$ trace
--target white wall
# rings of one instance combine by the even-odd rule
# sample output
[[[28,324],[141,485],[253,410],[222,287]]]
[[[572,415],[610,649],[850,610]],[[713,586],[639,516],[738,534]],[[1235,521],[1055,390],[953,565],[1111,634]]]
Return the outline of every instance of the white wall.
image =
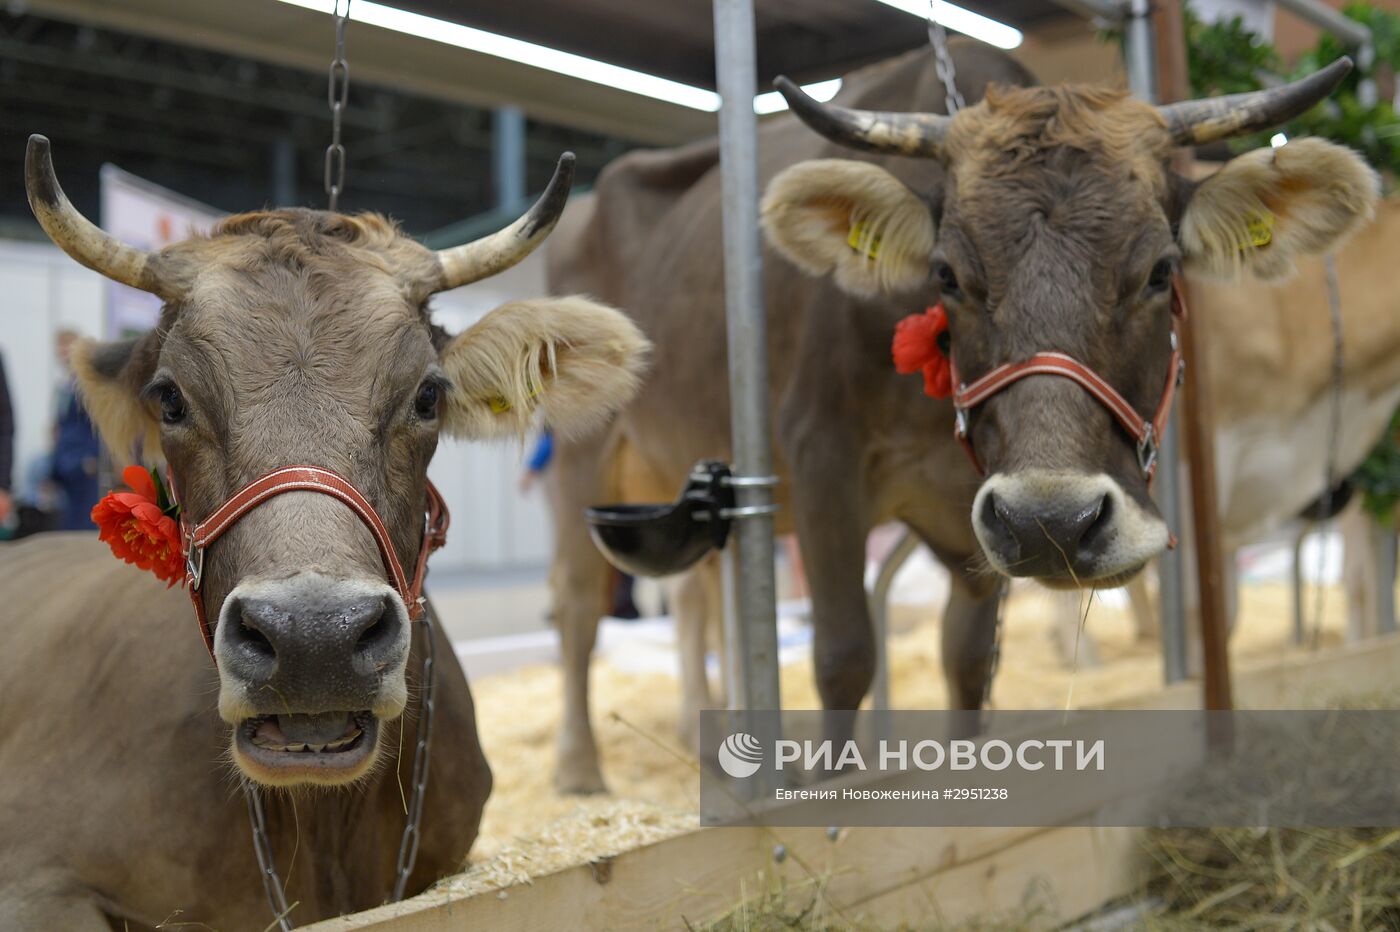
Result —
[[[61,377],[53,348],[54,334],[65,326],[96,338],[104,332],[104,279],[74,262],[53,246],[0,240],[0,352],[4,357],[16,420],[16,488],[23,488],[29,477],[24,474],[35,456],[48,450],[55,391]],[[516,484],[529,444],[470,444],[443,439],[429,473],[448,501],[454,519],[448,545],[432,560],[435,573],[542,569],[549,556],[550,530],[547,512],[539,492],[523,497]],[[454,334],[505,300],[543,294],[542,260],[537,254],[521,266],[493,279],[440,296],[434,303],[436,320]]]
[[[104,281],[99,275],[83,268],[52,246],[0,240],[0,347],[8,379],[16,425],[15,489],[25,489],[32,460],[49,449],[56,393],[61,376],[54,348],[54,333],[66,327],[95,338],[102,334]]]

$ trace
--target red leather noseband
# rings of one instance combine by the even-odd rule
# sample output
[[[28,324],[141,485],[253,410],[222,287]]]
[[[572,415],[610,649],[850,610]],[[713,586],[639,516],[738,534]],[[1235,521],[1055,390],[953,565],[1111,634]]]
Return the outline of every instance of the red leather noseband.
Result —
[[[1130,403],[1109,383],[1094,371],[1066,354],[1055,352],[1038,352],[1024,361],[1000,365],[969,384],[962,384],[954,367],[953,378],[958,387],[953,396],[955,411],[954,433],[980,475],[986,475],[973,448],[969,432],[969,415],[971,410],[1015,382],[1032,375],[1052,375],[1070,379],[1081,386],[1103,405],[1136,443],[1138,463],[1149,483],[1155,474],[1157,463],[1157,444],[1165,430],[1176,390],[1183,377],[1185,364],[1179,348],[1175,321],[1185,317],[1186,307],[1179,279],[1174,278],[1172,284],[1172,314],[1171,353],[1168,376],[1158,405],[1150,421],[1142,417]]]
[[[182,514],[181,521],[186,553],[186,579],[194,609],[207,648],[213,656],[213,633],[208,623],[200,590],[205,550],[246,514],[272,497],[294,491],[308,491],[328,495],[347,505],[368,528],[376,543],[390,583],[403,600],[411,621],[417,621],[423,614],[422,587],[429,555],[445,544],[450,518],[445,502],[431,481],[427,482],[424,535],[411,582],[406,576],[386,527],[372,505],[354,485],[332,470],[310,465],[293,465],[274,470],[255,479],[240,489],[203,521],[191,527]]]

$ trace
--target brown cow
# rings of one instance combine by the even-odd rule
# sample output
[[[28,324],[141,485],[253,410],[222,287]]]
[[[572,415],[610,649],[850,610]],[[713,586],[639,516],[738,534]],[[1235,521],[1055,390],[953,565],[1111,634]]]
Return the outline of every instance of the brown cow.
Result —
[[[1374,219],[1336,253],[1343,341],[1342,398],[1335,438],[1332,425],[1333,337],[1324,264],[1314,258],[1299,264],[1299,276],[1285,284],[1196,281],[1191,292],[1216,405],[1216,466],[1227,601],[1234,615],[1236,550],[1278,531],[1322,494],[1329,466],[1338,477],[1351,474],[1381,438],[1400,399],[1400,295],[1392,283],[1395,242],[1400,241],[1400,197],[1381,200]],[[1082,612],[1068,603],[1059,605],[1056,637],[1071,657]],[[1365,522],[1341,521],[1348,535],[1347,564],[1356,573],[1364,573]],[[1141,576],[1129,584],[1139,631],[1153,628],[1145,581]],[[1081,665],[1093,659],[1092,639],[1080,636],[1078,658]],[[1354,605],[1349,617],[1358,635],[1365,605]],[[1184,562],[1189,584],[1194,580],[1194,559]],[[1196,586],[1187,584],[1186,599],[1193,600]],[[1189,627],[1195,654],[1197,628]]]
[[[951,318],[952,352],[965,379],[1042,351],[1066,352],[1110,382],[1137,412],[1150,416],[1169,378],[1171,281],[1183,258],[1219,271],[1285,272],[1296,254],[1326,249],[1368,214],[1377,195],[1376,175],[1349,151],[1314,139],[1242,156],[1212,180],[1195,187],[1167,169],[1173,147],[1257,129],[1317,102],[1340,78],[1344,64],[1297,85],[1242,99],[1195,102],[1157,110],[1115,91],[1077,87],[1004,89],[949,120],[931,54],[924,50],[887,62],[847,81],[838,108],[788,92],[796,114],[844,146],[834,150],[790,118],[775,119],[760,130],[760,176],[767,180],[765,285],[782,529],[796,529],[808,571],[813,605],[815,678],[826,708],[855,708],[872,682],[875,654],[863,580],[865,536],[873,525],[898,518],[913,529],[953,573],[942,629],[942,658],[954,708],[979,707],[988,675],[1000,574],[1031,575],[1053,585],[1110,584],[1128,579],[1168,542],[1132,442],[1103,406],[1068,378],[1032,377],[1017,382],[970,412],[970,441],[990,477],[982,483],[953,438],[954,407],[925,397],[917,380],[895,374],[889,346],[897,321],[942,297]],[[721,288],[719,177],[709,148],[623,157],[600,177],[592,212],[573,238],[551,250],[554,287],[587,290],[628,309],[656,346],[653,373],[618,425],[633,448],[678,487],[692,463],[729,451]],[[556,600],[565,653],[566,707],[558,783],[565,790],[598,790],[602,783],[588,720],[586,678],[602,575],[577,514],[597,497],[595,449],[564,449],[558,459]],[[987,48],[959,45],[953,54],[961,90],[975,101],[989,78],[1027,84],[1030,77],[1009,58]],[[1249,220],[1266,216],[1274,223],[1271,245],[1244,251]]]
[[[266,797],[268,835],[297,924],[379,904],[393,888],[418,732],[421,661],[429,636],[436,646],[435,725],[420,843],[408,893],[460,867],[473,841],[492,778],[479,746],[468,684],[439,625],[410,625],[410,607],[391,585],[371,531],[346,505],[325,495],[296,491],[269,499],[248,513],[207,551],[200,592],[214,630],[211,665],[183,595],[120,563],[88,535],[40,536],[4,551],[0,587],[5,613],[0,732],[0,929],[173,928],[263,929],[270,918],[239,781],[282,789]],[[33,138],[27,168],[30,201],[49,236],[80,263],[164,298],[160,327],[137,340],[81,346],[74,360],[93,419],[119,456],[144,436],[146,456],[167,460],[187,518],[201,521],[249,479],[290,464],[333,469],[357,488],[383,520],[401,564],[412,568],[424,535],[425,473],[441,432],[480,438],[519,433],[536,412],[565,432],[595,425],[632,394],[646,343],[621,313],[579,298],[510,302],[454,338],[430,324],[429,296],[483,277],[519,261],[548,235],[568,193],[569,159],[537,206],[512,227],[477,242],[434,254],[379,217],[284,209],[230,217],[205,236],[149,254],[114,241],[75,212],[55,181],[46,139]]]

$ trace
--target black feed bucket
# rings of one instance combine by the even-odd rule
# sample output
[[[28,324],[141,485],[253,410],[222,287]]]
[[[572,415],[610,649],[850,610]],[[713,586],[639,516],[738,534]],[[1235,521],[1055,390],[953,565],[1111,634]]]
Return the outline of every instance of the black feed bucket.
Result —
[[[617,568],[631,575],[657,577],[678,573],[693,565],[710,550],[723,548],[731,522],[728,514],[735,508],[735,492],[727,482],[732,472],[726,463],[706,460],[693,469],[686,486],[674,503],[662,504],[611,505],[586,509],[592,539],[605,557]]]

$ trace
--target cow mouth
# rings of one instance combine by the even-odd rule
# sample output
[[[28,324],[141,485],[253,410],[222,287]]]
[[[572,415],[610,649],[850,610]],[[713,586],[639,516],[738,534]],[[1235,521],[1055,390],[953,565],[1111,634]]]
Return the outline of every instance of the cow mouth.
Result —
[[[265,714],[244,719],[235,730],[234,754],[236,762],[251,777],[261,782],[280,784],[292,782],[340,782],[353,779],[362,772],[374,754],[378,737],[378,719],[369,711],[305,714]]]
[[[1120,570],[1103,576],[1083,577],[1060,576],[1054,577],[1038,576],[1033,579],[1048,589],[1062,591],[1080,591],[1087,589],[1103,590],[1118,588],[1131,582],[1146,566],[1146,560],[1124,570]]]

